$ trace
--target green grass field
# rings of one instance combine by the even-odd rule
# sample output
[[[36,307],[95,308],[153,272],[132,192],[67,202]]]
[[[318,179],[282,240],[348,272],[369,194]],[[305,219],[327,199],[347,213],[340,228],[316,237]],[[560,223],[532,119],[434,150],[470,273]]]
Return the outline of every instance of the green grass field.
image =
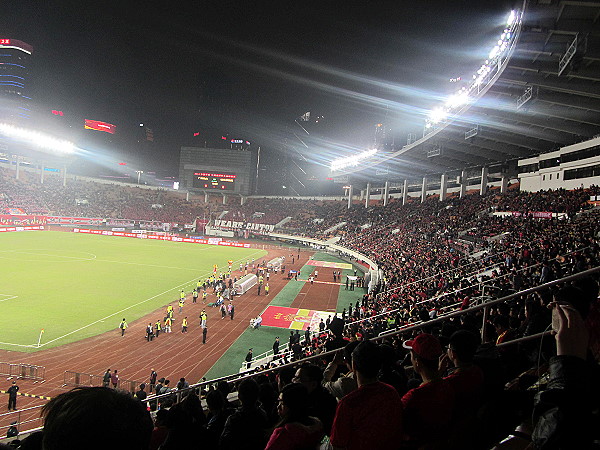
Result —
[[[188,293],[195,287],[196,280],[208,277],[214,264],[226,269],[228,259],[235,260],[234,268],[247,259],[258,259],[267,254],[265,250],[233,248],[207,245],[46,231],[38,232],[3,233],[0,237],[0,306],[4,318],[0,333],[0,348],[25,352],[36,351],[40,330],[44,329],[41,349],[62,345],[116,329],[124,316],[129,323],[170,302],[178,300],[181,288]]]

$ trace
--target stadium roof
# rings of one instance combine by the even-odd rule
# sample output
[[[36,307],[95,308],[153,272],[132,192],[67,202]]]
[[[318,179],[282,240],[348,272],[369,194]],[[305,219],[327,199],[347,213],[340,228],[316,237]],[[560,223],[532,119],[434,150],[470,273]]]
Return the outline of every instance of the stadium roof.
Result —
[[[464,168],[498,164],[546,152],[600,135],[600,2],[588,1],[569,1],[533,0],[527,2],[522,19],[519,35],[508,59],[495,80],[476,102],[462,110],[433,132],[429,131],[423,138],[399,150],[380,155],[375,163],[378,167],[387,166],[391,178],[440,173]],[[362,169],[374,165],[364,164]]]

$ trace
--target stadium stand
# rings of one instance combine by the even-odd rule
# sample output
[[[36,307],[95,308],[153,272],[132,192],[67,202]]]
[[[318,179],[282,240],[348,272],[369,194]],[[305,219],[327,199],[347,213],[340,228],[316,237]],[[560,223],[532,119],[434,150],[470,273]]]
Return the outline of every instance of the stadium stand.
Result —
[[[521,192],[516,185],[501,194],[482,183],[481,194],[428,198],[423,201],[393,199],[387,206],[355,204],[348,208],[347,201],[250,198],[245,205],[228,205],[175,192],[70,177],[65,185],[59,176],[48,174],[42,185],[34,170],[23,170],[18,180],[12,169],[0,168],[0,207],[35,214],[140,221],[192,224],[199,216],[274,225],[289,217],[284,230],[289,234],[339,240],[339,244],[375,260],[383,275],[374,287],[332,321],[330,326],[246,372],[173,389],[161,378],[150,396],[141,404],[130,394],[103,388],[78,389],[58,396],[44,410],[46,428],[20,442],[22,449],[115,448],[168,449],[193,448],[295,448],[476,449],[598,449],[600,330],[599,278],[600,274],[600,211],[587,201],[600,195],[599,188]],[[510,56],[497,64],[478,95],[497,100],[472,106],[470,120],[445,122],[427,132],[436,137],[437,154],[428,153],[428,136],[386,154],[400,166],[406,161],[444,172],[477,168],[547,152],[598,136],[599,89],[597,45],[598,3],[585,1],[522,2],[527,13],[511,38]],[[326,390],[334,385],[344,389],[332,419]],[[590,178],[598,163],[588,158],[582,178]],[[151,431],[144,406],[148,407],[155,426]],[[320,393],[320,399],[309,398],[311,392]],[[486,129],[481,134],[477,116]]]
[[[285,353],[251,371],[182,388],[180,394],[191,391],[193,395],[164,394],[147,398],[152,410],[182,400],[157,417],[156,433],[166,438],[163,448],[172,448],[201,438],[214,443],[214,448],[227,448],[237,426],[226,417],[243,417],[247,408],[259,408],[265,415],[252,431],[265,445],[278,419],[276,397],[286,383],[321,380],[322,374],[305,379],[294,364],[310,360],[311,370],[328,371],[325,383],[337,382],[343,372],[353,371],[352,354],[334,356],[339,348],[371,339],[378,343],[377,354],[369,363],[378,368],[378,379],[394,388],[403,401],[402,427],[404,431],[397,448],[490,448],[506,437],[510,441],[532,439],[537,448],[549,448],[547,442],[580,442],[583,449],[595,438],[586,424],[594,418],[590,403],[598,391],[589,378],[597,371],[599,307],[598,303],[599,209],[592,209],[586,200],[597,193],[597,188],[524,193],[514,191],[501,195],[492,190],[486,196],[470,195],[441,202],[435,196],[422,203],[393,201],[387,206],[348,208],[344,202],[255,199],[241,210],[231,210],[232,219],[266,210],[283,212],[261,218],[272,222],[291,215],[288,227],[318,236],[333,224],[347,222],[335,232],[343,245],[375,259],[385,275],[375,289],[346,309],[331,327],[300,343],[301,350]],[[190,220],[207,210],[205,204],[189,202],[175,193],[78,181],[63,186],[51,177],[42,186],[27,177],[14,181],[12,172],[2,169],[0,179],[3,206],[31,212],[151,220]],[[452,382],[458,399],[448,400],[451,411],[431,423],[426,390],[419,388],[434,383],[446,390]],[[297,423],[307,422],[302,401],[289,408],[300,408],[297,416],[281,420],[274,442],[287,438],[280,433],[299,433]],[[413,343],[411,352],[403,344],[425,333],[434,337],[422,348]],[[561,218],[543,219],[526,215],[530,210],[566,214]],[[207,415],[192,402],[199,397],[210,399]],[[577,335],[565,320],[580,324],[579,330],[590,330],[590,337]],[[341,432],[334,417],[332,443],[341,442]],[[234,414],[238,387],[243,390],[242,406]],[[589,396],[590,400],[577,407],[568,398]],[[545,335],[554,322],[557,346]],[[570,419],[556,419],[555,411],[568,411]],[[579,274],[592,269],[594,277],[579,278]],[[318,405],[311,415],[320,418],[324,413]],[[520,212],[507,217],[497,216],[498,212]],[[567,423],[578,432],[562,432]],[[158,212],[150,206],[159,201],[163,206]],[[437,359],[444,354],[448,356],[439,368]],[[77,205],[76,199],[87,199],[87,205]],[[445,433],[424,433],[434,427]],[[213,215],[219,205],[208,204]],[[555,306],[567,302],[573,307]],[[223,439],[217,430],[226,430]]]

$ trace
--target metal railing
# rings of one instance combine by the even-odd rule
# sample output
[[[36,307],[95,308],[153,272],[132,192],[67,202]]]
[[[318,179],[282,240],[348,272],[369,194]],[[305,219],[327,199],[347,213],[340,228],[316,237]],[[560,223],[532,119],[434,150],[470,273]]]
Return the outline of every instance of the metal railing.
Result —
[[[14,377],[24,379],[29,379],[37,381],[42,381],[45,377],[45,367],[30,364],[18,363],[12,363],[0,362],[0,376]]]
[[[63,377],[63,386],[82,387],[86,387],[103,386],[103,375],[97,375],[82,373],[71,371],[65,371]],[[133,394],[138,390],[143,381],[128,380],[120,378],[117,387],[118,389],[125,390]],[[108,384],[112,386],[112,382]]]
[[[365,322],[392,314],[397,312],[404,308],[404,306],[395,309],[386,311],[381,313],[352,322],[345,324],[345,327],[349,327],[353,325]],[[422,301],[415,303],[415,306],[439,299],[474,287],[477,285],[472,285],[438,295]],[[513,274],[511,272],[477,283],[477,284],[484,293],[484,288],[488,286],[489,283],[496,282]],[[542,262],[534,264],[516,270],[516,274],[542,265],[544,263]],[[563,257],[591,248],[588,246],[571,251],[559,256]],[[399,288],[405,287],[403,285]]]
[[[245,372],[256,367],[256,366],[270,363],[276,360],[282,360],[286,361],[292,358],[294,353],[289,347],[289,343],[279,344],[288,350],[282,350],[275,354],[272,349],[270,349],[258,355],[251,360],[250,363],[244,361],[241,366],[240,373]],[[311,331],[308,344],[304,334],[301,337],[300,343],[303,347],[311,343],[313,337],[321,335],[322,331]]]
[[[0,423],[4,423],[7,425],[0,425],[0,436],[6,436],[6,433],[11,424],[15,423],[15,425],[19,430],[22,425],[29,425],[31,424],[34,428],[42,426],[41,411],[42,405],[40,405],[8,412],[6,413],[0,414]]]
[[[467,314],[502,303],[506,302],[518,297],[547,289],[554,286],[600,273],[600,266],[537,286],[530,288],[493,300],[472,306],[464,310],[452,312],[424,322],[419,322],[407,325],[399,329],[390,331],[389,333],[372,338],[373,341],[378,341],[386,339],[422,329],[424,325],[428,327],[439,324],[449,319],[455,318]],[[328,351],[306,357],[299,360],[295,361],[272,368],[251,373],[247,372],[242,374],[234,374],[202,382],[195,384],[184,390],[175,392],[198,391],[221,381],[238,381],[275,372],[287,367],[292,367],[310,361],[327,357],[333,357],[337,350]],[[159,401],[164,398],[170,396],[172,397],[174,393],[170,393],[157,396],[149,396],[147,400],[155,400]],[[528,340],[540,337],[543,334],[539,333],[537,335],[527,336]]]
[[[440,276],[441,275],[446,275],[455,271],[464,269],[464,268],[472,265],[481,263],[481,258],[476,258],[475,260],[447,270],[431,275],[427,277],[386,290],[377,294],[377,296],[380,296],[394,292],[405,287],[432,279]],[[486,267],[482,267],[468,274],[463,275],[463,278],[471,276],[489,270],[493,270],[493,267],[497,268],[504,265],[504,261],[498,261]],[[492,251],[486,254],[485,257],[491,259],[501,257],[506,252],[505,248],[504,250]],[[548,238],[560,237],[564,231],[559,229],[559,230],[548,236]],[[575,251],[580,251],[590,247],[586,247]],[[566,254],[574,253],[572,251]],[[470,255],[466,257],[473,257]]]
[[[520,296],[544,290],[554,286],[600,273],[600,266],[518,292],[493,300],[469,307],[465,310],[452,312],[427,321],[409,324],[386,334],[372,338],[373,341],[379,341],[422,329],[423,326],[430,326],[439,324],[449,319],[472,313],[476,311],[509,301]],[[233,374],[194,384],[185,389],[176,390],[160,395],[150,395],[145,401],[159,405],[167,399],[171,402],[179,401],[192,392],[199,394],[203,390],[222,381],[235,382],[275,372],[287,367],[293,367],[299,364],[326,357],[332,357],[338,350],[334,350],[309,356],[296,361],[280,365],[276,367],[264,370]],[[91,386],[102,385],[102,376],[80,374],[78,386],[85,386],[84,382]],[[542,337],[552,332],[545,332],[509,341],[502,345],[509,345]],[[34,407],[10,413],[2,414],[0,418],[9,414],[21,414],[27,411],[32,411],[41,407]],[[35,422],[40,418],[22,421],[16,419],[19,424]],[[130,387],[135,381],[122,380],[127,382]],[[68,372],[69,376],[75,377],[76,372]],[[86,379],[82,379],[81,375],[87,375]]]

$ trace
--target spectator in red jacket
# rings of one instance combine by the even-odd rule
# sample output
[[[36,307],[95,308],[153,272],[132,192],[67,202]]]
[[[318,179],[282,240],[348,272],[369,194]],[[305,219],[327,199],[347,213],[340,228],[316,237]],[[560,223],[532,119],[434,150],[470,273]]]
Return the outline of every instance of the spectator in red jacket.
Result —
[[[404,438],[408,446],[417,448],[428,443],[439,441],[448,433],[451,422],[455,396],[449,383],[441,377],[439,370],[439,359],[443,352],[438,338],[430,334],[421,333],[415,339],[404,342],[404,347],[410,349],[411,361],[414,370],[422,380],[419,386],[410,390],[402,397]]]
[[[334,449],[359,450],[365,449],[378,450],[391,450],[400,448],[402,425],[402,404],[398,393],[393,387],[378,381],[377,376],[382,364],[382,357],[380,347],[371,341],[362,341],[352,353],[352,367],[358,383],[358,388],[341,399],[338,405],[331,435],[331,443]]]

